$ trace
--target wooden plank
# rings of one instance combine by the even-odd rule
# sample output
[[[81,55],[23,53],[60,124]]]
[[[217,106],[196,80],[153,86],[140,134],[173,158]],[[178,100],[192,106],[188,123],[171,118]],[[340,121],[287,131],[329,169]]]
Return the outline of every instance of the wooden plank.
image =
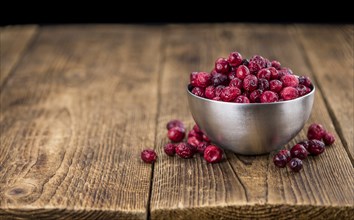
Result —
[[[353,80],[354,76],[354,58],[353,54],[354,48],[354,25],[344,26],[308,26],[302,25],[296,27],[299,34],[299,40],[304,47],[305,55],[310,66],[315,75],[317,81],[320,85],[319,89],[323,92],[325,102],[329,109],[337,131],[342,139],[343,143],[346,147],[352,162],[354,165],[354,117],[353,119],[354,111],[353,103],[354,99],[354,84]]]
[[[0,86],[1,86],[11,71],[16,65],[20,58],[22,57],[23,53],[33,39],[38,30],[36,25],[30,25],[28,26],[9,26],[0,28]]]
[[[1,95],[2,112],[0,120],[1,128],[0,169],[0,218],[54,218],[109,219],[113,218],[132,219],[146,219],[151,175],[151,165],[145,164],[140,160],[141,149],[154,147],[157,107],[158,70],[160,63],[161,32],[159,28],[139,26],[112,26],[87,26],[47,27],[41,28],[38,38],[28,55],[16,69],[15,77],[9,79]]]
[[[304,168],[299,174],[293,174],[287,169],[279,169],[274,166],[272,160],[274,153],[269,155],[249,157],[227,153],[227,160],[222,163],[213,165],[207,164],[199,157],[188,160],[183,160],[176,157],[172,158],[161,155],[160,161],[155,166],[154,172],[151,205],[151,219],[166,219],[172,217],[176,219],[220,219],[255,218],[287,219],[289,218],[342,219],[353,217],[353,171],[350,161],[338,136],[335,144],[327,149],[326,153],[317,158],[310,158],[304,162]],[[218,56],[227,56],[230,51],[237,50],[248,57],[254,54],[258,53],[273,59],[279,59],[284,65],[292,68],[295,72],[312,75],[302,55],[301,50],[285,26],[231,25],[219,25],[211,27],[177,26],[170,26],[167,33],[166,58],[163,70],[162,80],[159,122],[157,140],[161,140],[157,147],[158,152],[163,155],[162,148],[163,144],[167,142],[164,126],[167,121],[173,118],[181,118],[191,127],[192,121],[186,105],[186,97],[184,89],[187,82],[189,72],[198,70],[207,71],[212,68],[213,62]],[[310,119],[298,136],[286,146],[288,148],[305,138],[308,125],[313,122],[321,122],[331,131],[336,134],[322,97],[321,91],[317,91],[315,105]]]

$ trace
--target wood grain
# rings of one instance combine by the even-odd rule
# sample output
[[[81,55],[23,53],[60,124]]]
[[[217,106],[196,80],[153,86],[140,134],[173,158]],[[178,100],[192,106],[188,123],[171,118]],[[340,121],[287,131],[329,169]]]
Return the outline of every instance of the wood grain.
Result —
[[[353,56],[354,48],[354,26],[325,26],[313,28],[313,26],[303,26],[297,26],[297,30],[299,34],[299,39],[304,48],[306,58],[315,76],[320,88],[324,95],[324,99],[332,117],[338,133],[342,139],[344,145],[347,149],[353,165],[354,165],[354,108],[353,104],[354,100],[354,54]]]
[[[38,30],[38,27],[34,25],[30,25],[28,26],[9,26],[0,28],[0,87],[4,82],[7,77],[16,65],[16,64],[22,56],[25,50],[33,39],[36,34]]]
[[[227,153],[227,160],[220,164],[211,165],[206,163],[199,156],[189,160],[183,160],[176,157],[172,158],[165,156],[155,165],[151,203],[151,219],[216,219],[261,218],[280,219],[299,218],[330,219],[351,219],[354,212],[353,171],[349,158],[340,140],[337,135],[337,142],[332,146],[327,148],[326,153],[319,157],[307,159],[304,163],[304,169],[298,174],[291,173],[288,169],[277,169],[272,162],[272,154],[263,156],[249,157]],[[160,109],[157,139],[162,141],[156,146],[161,155],[163,144],[167,142],[166,137],[166,132],[163,127],[167,121],[173,118],[181,118],[191,127],[192,121],[186,105],[186,95],[182,88],[187,84],[189,71],[207,71],[211,69],[214,59],[220,56],[227,56],[230,51],[237,50],[248,57],[254,54],[258,53],[273,59],[279,59],[284,65],[292,68],[295,72],[313,76],[311,71],[304,59],[302,50],[287,26],[237,25],[218,25],[209,27],[179,26],[170,26],[167,32],[164,67],[162,72]],[[317,91],[315,105],[310,119],[303,130],[285,147],[290,148],[295,142],[305,139],[305,132],[309,124],[313,122],[321,122],[331,131],[336,134],[333,124],[325,105],[321,91]],[[171,97],[180,97],[175,100]]]
[[[160,63],[161,32],[159,28],[139,26],[121,26],[87,26],[45,27],[41,28],[36,42],[25,55],[12,77],[7,82],[1,95],[2,110],[0,119],[1,131],[0,166],[0,219],[14,218],[53,219],[61,218],[99,219],[146,219],[152,168],[140,160],[141,149],[154,147],[157,110],[157,96],[158,70]]]

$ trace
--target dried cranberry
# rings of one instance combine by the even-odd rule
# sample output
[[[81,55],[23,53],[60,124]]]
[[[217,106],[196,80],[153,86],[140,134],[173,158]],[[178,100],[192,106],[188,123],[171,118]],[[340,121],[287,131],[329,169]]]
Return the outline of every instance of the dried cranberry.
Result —
[[[179,127],[174,127],[169,130],[168,131],[168,137],[171,141],[175,142],[179,142],[182,141],[185,136],[185,130]]]
[[[223,156],[223,151],[218,147],[214,145],[210,145],[208,146],[207,146],[204,152],[204,159],[209,163],[217,163],[221,161]]]
[[[269,86],[271,91],[276,92],[274,93],[279,93],[282,89],[282,82],[278,80],[272,80],[268,83],[270,84]]]
[[[289,150],[283,149],[285,150],[281,150],[276,154],[274,155],[273,160],[274,163],[277,167],[284,168],[286,165],[290,160],[291,159]]]
[[[192,82],[194,82],[193,86],[205,88],[206,87],[209,85],[210,85],[211,81],[211,75],[209,73],[205,72],[200,72],[196,75],[196,79]]]
[[[203,134],[202,130],[200,128],[196,123],[193,127],[193,131],[194,129],[197,133],[202,134]]]
[[[262,103],[266,103],[277,102],[278,100],[278,95],[275,93],[271,91],[266,91],[262,93],[260,97],[260,102]]]
[[[236,99],[237,96],[241,94],[241,90],[239,88],[235,87],[232,87],[228,86],[224,88],[220,96],[222,100],[226,102],[230,102]]]
[[[250,95],[250,99],[249,97],[251,103],[259,103],[261,102],[260,98],[263,92],[262,90],[258,89],[253,91],[252,91]]]
[[[175,148],[176,154],[180,157],[186,159],[188,158],[192,158],[193,157],[195,153],[195,149],[193,147],[186,143],[182,142],[182,143],[177,144]]]
[[[308,152],[304,146],[300,144],[297,144],[295,145],[291,148],[290,153],[292,158],[298,158],[302,160],[307,158],[308,154]]]
[[[269,81],[267,79],[261,78],[263,79],[258,79],[258,89],[260,89],[264,91],[269,90],[270,84],[269,86]]]
[[[179,120],[175,119],[176,120],[172,120],[168,122],[166,126],[167,130],[169,130],[174,127],[179,127],[185,129],[185,127],[183,123]]]
[[[241,65],[237,68],[236,73],[237,78],[242,79],[243,79],[248,75],[250,75],[250,72],[247,66],[243,65]]]
[[[236,52],[232,52],[232,54],[231,52],[228,58],[228,61],[231,66],[235,67],[241,64],[242,62],[242,55],[240,53]]]
[[[271,65],[269,61],[261,56],[257,55],[255,55],[250,59],[249,64],[248,66],[251,73],[255,73],[264,68],[270,67],[270,65]]]
[[[295,88],[298,90],[299,96],[303,96],[309,93],[310,91],[311,90],[307,87],[303,85],[299,85]]]
[[[269,80],[271,79],[271,71],[268,69],[261,69],[257,74],[258,79],[262,79],[263,78]]]
[[[309,140],[315,139],[317,140],[321,140],[325,132],[325,131],[324,127],[320,124],[314,123],[310,125],[308,129],[307,136]]]
[[[236,104],[237,103],[250,103],[249,99],[245,96],[243,95],[241,95],[239,96],[235,99]]]
[[[281,80],[283,84],[284,87],[297,87],[299,83],[298,80],[298,78],[294,75],[286,75],[282,77]]]
[[[302,145],[307,151],[308,149],[308,147],[310,143],[310,140],[305,140],[298,143],[298,144]]]
[[[292,87],[286,87],[282,89],[281,94],[280,92],[281,98],[283,98],[286,102],[286,100],[290,100],[294,99],[298,97],[298,92],[296,88]]]
[[[278,70],[281,69],[281,65],[279,61],[276,60],[272,60],[274,61],[271,61],[271,66]]]
[[[312,85],[312,83],[309,77],[305,76],[301,76],[297,79],[299,80],[299,84],[303,85],[310,88]]]
[[[208,86],[207,88],[206,86],[205,93],[205,97],[209,99],[213,99],[215,96],[215,87],[213,86]]]
[[[328,132],[325,132],[323,136],[323,140],[326,145],[331,145],[335,142],[335,138],[334,135]]]
[[[211,76],[211,84],[214,86],[223,85],[227,85],[228,83],[228,76],[225,75],[220,73],[216,73]]]
[[[256,88],[257,90],[258,84],[258,80],[256,76],[252,75],[248,75],[244,78],[243,83],[243,87],[246,91],[250,91],[250,92],[255,90]]]
[[[191,92],[195,95],[197,96],[204,97],[205,93],[205,92],[204,88],[198,87],[194,87]]]
[[[211,142],[208,136],[207,136],[203,133],[202,137],[204,142],[206,142],[210,143]]]
[[[215,69],[217,72],[225,74],[228,73],[230,68],[229,63],[227,60],[228,59],[222,58],[218,58],[215,62]]]
[[[237,78],[236,72],[230,72],[229,71],[228,78],[230,81],[236,78]]]
[[[188,132],[188,136],[187,137],[189,138],[194,136],[195,137],[199,140],[202,141],[203,140],[202,133],[198,132],[193,129]]]
[[[234,79],[230,81],[229,86],[234,87],[238,87],[236,88],[242,89],[243,84],[242,80],[238,78],[234,78]]]
[[[302,169],[303,165],[302,161],[301,160],[297,158],[294,158],[290,160],[288,164],[288,167],[294,172],[298,172]]]
[[[309,143],[308,151],[311,155],[316,156],[323,153],[325,149],[325,144],[322,142],[318,140],[314,140],[316,139],[312,140]]]
[[[176,145],[172,143],[169,143],[165,144],[164,148],[164,152],[169,156],[174,156],[175,154],[175,149]]]
[[[220,97],[220,96],[222,92],[225,87],[226,86],[220,85],[216,87],[215,90],[215,95],[216,97]]]
[[[156,152],[152,149],[146,149],[141,152],[141,159],[146,163],[154,163],[156,161],[157,157],[157,156]]]
[[[199,154],[204,155],[204,152],[207,147],[209,144],[209,143],[204,141],[200,143],[196,148],[196,150],[197,150]]]
[[[279,75],[278,71],[276,71],[278,70],[273,67],[269,67],[268,69],[271,73],[271,77],[269,78],[274,79],[278,79]]]
[[[188,144],[196,148],[202,141],[197,138],[196,136],[191,136],[193,137],[189,137],[187,141]]]
[[[197,81],[196,83],[198,72],[192,72],[190,75],[190,84],[194,86],[197,86]]]

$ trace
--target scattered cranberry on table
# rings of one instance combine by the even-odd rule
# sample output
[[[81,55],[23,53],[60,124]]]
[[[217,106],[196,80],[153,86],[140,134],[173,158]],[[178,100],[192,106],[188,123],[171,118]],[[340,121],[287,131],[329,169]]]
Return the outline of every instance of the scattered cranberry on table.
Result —
[[[235,51],[230,53],[228,59],[222,58],[218,58],[215,62],[214,68],[210,73],[204,72],[192,72],[190,75],[191,92],[197,96],[217,101],[240,103],[267,103],[292,100],[305,95],[311,92],[313,88],[310,78],[306,76],[300,76],[294,75],[293,71],[286,67],[282,67],[279,61],[274,60],[270,62],[268,59],[259,55],[255,55],[248,60],[242,58],[241,54]]]
[[[156,161],[157,157],[157,156],[156,152],[152,149],[146,149],[141,152],[141,159],[146,163],[154,163]]]
[[[220,148],[214,145],[210,145],[205,149],[204,154],[204,159],[209,163],[217,163],[221,161],[222,160],[223,152]]]
[[[289,161],[288,165],[290,169],[294,172],[298,172],[302,169],[303,165],[302,160],[301,160],[298,158],[293,158]]]

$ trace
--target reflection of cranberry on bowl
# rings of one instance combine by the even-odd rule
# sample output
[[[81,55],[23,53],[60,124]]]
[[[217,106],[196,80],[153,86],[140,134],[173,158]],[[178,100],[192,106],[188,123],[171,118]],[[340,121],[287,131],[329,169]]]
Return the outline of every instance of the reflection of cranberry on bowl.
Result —
[[[195,121],[212,141],[222,147],[241,154],[251,155],[267,153],[280,148],[291,140],[303,127],[310,115],[314,99],[315,88],[308,77],[294,75],[290,69],[282,67],[278,61],[271,61],[258,55],[253,56],[250,60],[242,59],[241,53],[233,52],[228,59],[220,58],[216,60],[215,67],[211,73],[203,72],[192,72],[190,78],[190,83],[187,90],[190,110]]]

